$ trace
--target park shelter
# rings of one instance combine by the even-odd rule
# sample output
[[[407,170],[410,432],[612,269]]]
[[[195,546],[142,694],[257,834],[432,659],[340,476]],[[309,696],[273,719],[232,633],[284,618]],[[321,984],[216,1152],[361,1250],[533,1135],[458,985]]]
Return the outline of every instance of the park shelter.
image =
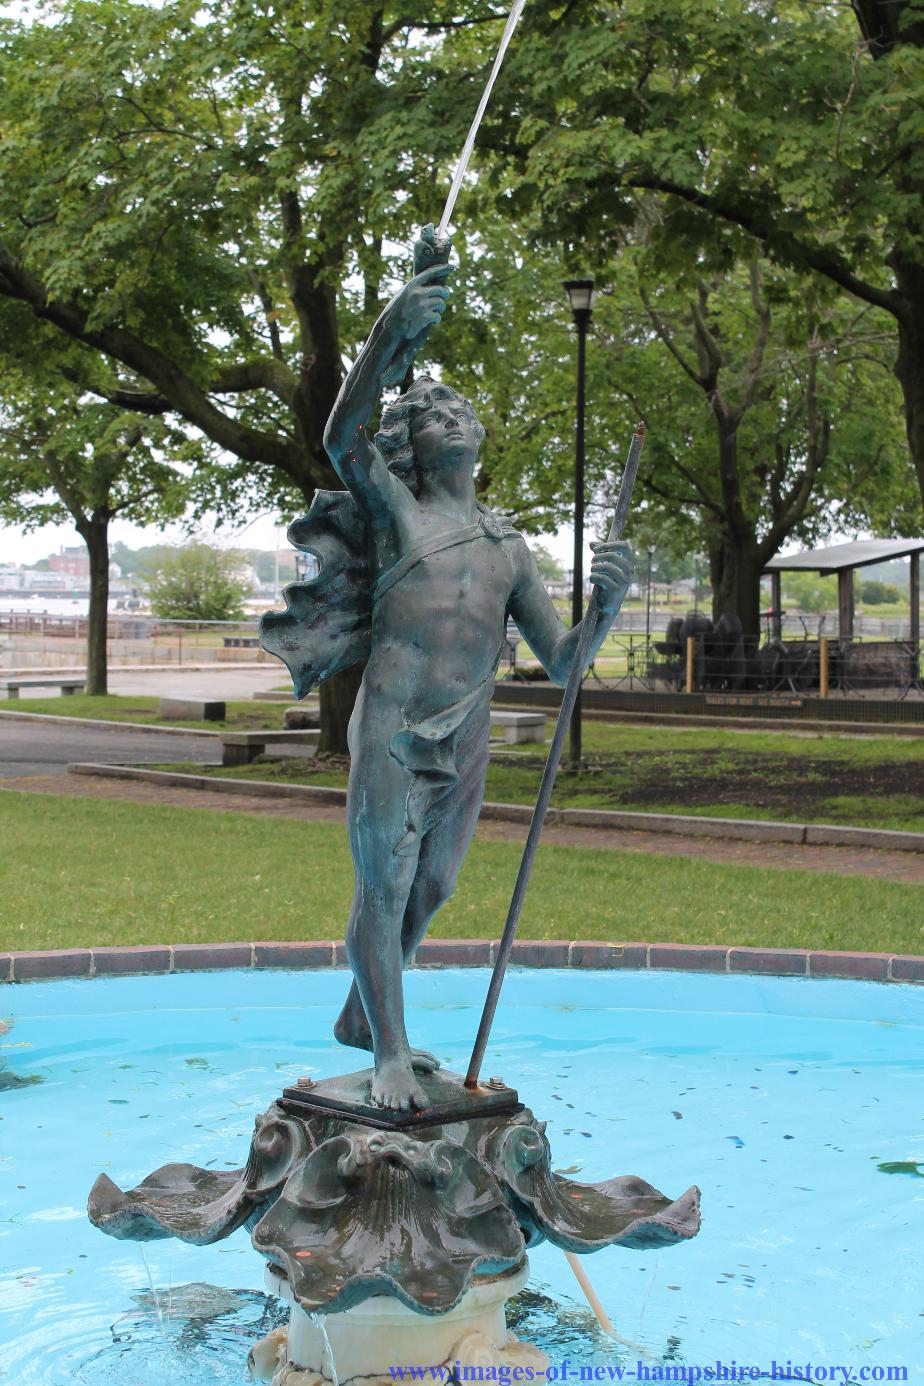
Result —
[[[778,614],[782,611],[781,573],[785,571],[813,571],[823,575],[836,574],[838,582],[839,639],[852,640],[854,632],[854,569],[905,557],[910,557],[910,643],[917,644],[920,640],[920,556],[924,548],[924,539],[871,539],[844,543],[785,556],[778,555],[767,564],[763,572],[771,577],[773,611]]]

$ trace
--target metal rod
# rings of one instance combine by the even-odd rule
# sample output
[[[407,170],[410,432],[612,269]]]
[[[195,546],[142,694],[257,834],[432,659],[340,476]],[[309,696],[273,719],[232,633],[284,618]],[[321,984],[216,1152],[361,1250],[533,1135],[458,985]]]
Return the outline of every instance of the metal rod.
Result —
[[[527,837],[481,1019],[465,1080],[466,1088],[477,1088],[480,1071],[524,901],[527,888],[572,712],[599,618],[599,589],[595,585],[580,632],[578,643],[572,662]],[[610,542],[619,539],[625,526],[645,436],[644,424],[639,424],[631,444],[621,483],[609,537]]]
[[[600,1300],[587,1274],[576,1255],[569,1251],[565,1250],[564,1255],[582,1290],[602,1330],[610,1336],[616,1337],[613,1325]]]
[[[583,615],[583,586],[585,422],[586,339],[590,316],[589,312],[576,317],[578,340],[575,443],[574,546],[574,555],[572,581],[572,625],[577,626]],[[582,754],[582,720],[581,687],[579,683],[571,718],[569,758],[572,770],[580,769]]]
[[[444,240],[450,220],[473,149],[476,136],[504,57],[526,0],[515,0],[509,13],[492,69],[464,143],[453,177],[446,203],[436,233],[437,244]]]

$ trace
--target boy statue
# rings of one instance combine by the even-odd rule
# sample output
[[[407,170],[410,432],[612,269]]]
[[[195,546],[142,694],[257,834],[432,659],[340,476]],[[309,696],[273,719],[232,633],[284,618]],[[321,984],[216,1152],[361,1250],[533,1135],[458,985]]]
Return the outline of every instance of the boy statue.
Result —
[[[554,682],[565,684],[579,632],[564,629],[526,543],[509,522],[477,501],[473,477],[484,432],[471,405],[450,388],[423,376],[383,410],[380,429],[371,442],[365,427],[378,406],[383,386],[400,376],[446,308],[448,267],[439,264],[415,275],[386,306],[346,378],[326,427],[325,448],[349,492],[318,492],[308,515],[290,528],[291,541],[320,560],[318,578],[286,588],[287,611],[263,617],[263,644],[288,664],[300,698],[320,679],[365,658],[367,662],[348,733],[351,759],[347,804],[349,839],[355,868],[355,891],[345,939],[354,981],[334,1031],[339,1042],[374,1052],[371,1102],[388,1109],[424,1108],[428,1099],[415,1074],[439,1067],[433,1054],[410,1047],[405,1029],[402,978],[435,913],[450,895],[476,826],[488,762],[490,699],[510,615]],[[634,565],[628,544],[597,543],[589,578],[601,589],[602,613],[590,657],[596,652],[627,591]]]

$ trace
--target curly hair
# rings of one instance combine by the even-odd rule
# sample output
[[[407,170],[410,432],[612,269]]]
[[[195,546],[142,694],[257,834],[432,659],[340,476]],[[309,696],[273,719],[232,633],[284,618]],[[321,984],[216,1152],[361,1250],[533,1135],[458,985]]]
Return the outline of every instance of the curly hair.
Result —
[[[478,443],[482,441],[486,432],[469,401],[448,386],[424,376],[414,381],[409,390],[383,409],[379,431],[375,435],[374,442],[384,458],[390,470],[414,489],[418,480],[416,458],[413,447],[411,420],[413,415],[425,411],[435,399],[447,399],[459,401],[465,406],[471,418]]]

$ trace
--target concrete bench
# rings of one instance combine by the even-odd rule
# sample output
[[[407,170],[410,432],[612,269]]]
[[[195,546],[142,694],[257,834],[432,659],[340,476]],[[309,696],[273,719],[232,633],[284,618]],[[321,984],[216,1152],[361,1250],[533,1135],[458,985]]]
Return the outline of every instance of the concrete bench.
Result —
[[[257,731],[220,733],[222,748],[222,765],[229,766],[248,764],[264,753],[267,745],[272,745],[296,754],[313,755],[320,738],[320,730],[267,730]]]
[[[223,644],[224,648],[245,648],[250,649],[259,647],[259,637],[255,636],[227,636],[223,638]]]
[[[22,688],[59,688],[62,696],[71,695],[85,690],[85,677],[58,677],[43,674],[39,676],[33,675],[19,677],[15,676],[0,678],[0,689],[5,689],[8,699],[18,699]]]
[[[203,700],[169,697],[159,699],[159,717],[174,720],[224,721],[226,716],[226,702],[217,700]]]
[[[543,742],[545,738],[546,723],[547,719],[544,712],[502,711],[492,709],[490,713],[490,723],[492,728],[499,728],[503,730],[505,743],[527,742]]]

